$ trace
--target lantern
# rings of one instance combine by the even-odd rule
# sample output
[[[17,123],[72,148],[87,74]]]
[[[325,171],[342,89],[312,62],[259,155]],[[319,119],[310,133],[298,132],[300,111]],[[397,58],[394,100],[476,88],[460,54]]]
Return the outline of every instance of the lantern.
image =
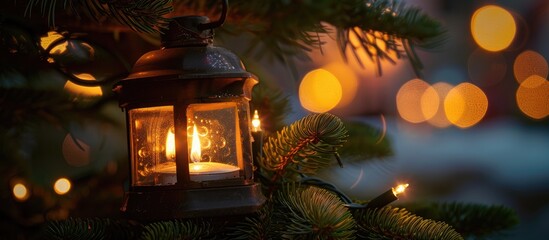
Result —
[[[114,91],[118,94],[121,108],[126,112],[129,150],[131,184],[123,200],[122,212],[130,218],[147,220],[244,214],[256,211],[265,201],[258,183],[254,183],[250,109],[249,104],[252,88],[258,81],[254,75],[246,71],[238,57],[226,49],[213,46],[213,28],[221,24],[224,19],[224,13],[219,21],[210,23],[207,17],[197,16],[178,17],[171,20],[168,31],[162,36],[163,49],[146,53],[136,62],[130,75],[115,85]]]

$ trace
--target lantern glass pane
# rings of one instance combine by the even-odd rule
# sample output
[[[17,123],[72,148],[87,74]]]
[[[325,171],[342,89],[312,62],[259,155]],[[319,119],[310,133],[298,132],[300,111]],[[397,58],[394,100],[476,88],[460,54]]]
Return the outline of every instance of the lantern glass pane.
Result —
[[[240,177],[240,172],[243,168],[242,145],[242,135],[239,122],[237,104],[234,102],[219,102],[217,103],[209,103],[193,104],[189,105],[186,112],[187,118],[187,136],[189,156],[189,171],[191,181],[199,182],[204,181],[228,179]]]
[[[135,186],[172,185],[177,182],[176,175],[175,152],[174,119],[173,106],[160,106],[156,107],[139,108],[129,110],[129,115],[131,140],[132,176],[133,176],[132,183]]]

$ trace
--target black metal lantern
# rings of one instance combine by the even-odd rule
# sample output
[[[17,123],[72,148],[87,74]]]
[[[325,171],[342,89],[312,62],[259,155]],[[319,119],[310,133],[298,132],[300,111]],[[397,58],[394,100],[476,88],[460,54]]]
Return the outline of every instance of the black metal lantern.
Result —
[[[253,178],[253,156],[251,147],[250,104],[252,87],[257,83],[257,78],[246,70],[237,56],[225,49],[213,46],[213,28],[224,21],[225,13],[219,21],[210,23],[207,17],[189,16],[171,19],[169,29],[162,37],[163,49],[149,52],[137,61],[130,75],[115,85],[114,90],[119,96],[121,108],[126,111],[130,165],[131,186],[125,195],[122,210],[128,217],[144,220],[245,214],[256,211],[265,201],[259,185]]]

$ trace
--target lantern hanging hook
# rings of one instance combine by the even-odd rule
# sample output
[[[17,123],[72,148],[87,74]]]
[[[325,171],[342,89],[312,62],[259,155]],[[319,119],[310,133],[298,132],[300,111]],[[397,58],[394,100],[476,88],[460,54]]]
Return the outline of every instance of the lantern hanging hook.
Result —
[[[213,22],[202,24],[198,26],[199,31],[200,30],[213,29],[222,26],[225,21],[227,15],[228,9],[228,0],[222,0],[222,7],[221,14],[218,20]]]

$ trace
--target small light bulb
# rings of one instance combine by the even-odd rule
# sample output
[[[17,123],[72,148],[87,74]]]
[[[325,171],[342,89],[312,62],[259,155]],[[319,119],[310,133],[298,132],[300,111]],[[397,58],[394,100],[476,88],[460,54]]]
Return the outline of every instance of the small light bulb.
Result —
[[[393,188],[392,189],[393,194],[396,196],[398,196],[398,194],[400,194],[404,192],[409,185],[409,184],[405,183],[407,184],[401,184]]]
[[[252,120],[252,131],[255,132],[261,131],[261,123],[259,117],[257,109],[256,111],[255,109],[254,114]]]

